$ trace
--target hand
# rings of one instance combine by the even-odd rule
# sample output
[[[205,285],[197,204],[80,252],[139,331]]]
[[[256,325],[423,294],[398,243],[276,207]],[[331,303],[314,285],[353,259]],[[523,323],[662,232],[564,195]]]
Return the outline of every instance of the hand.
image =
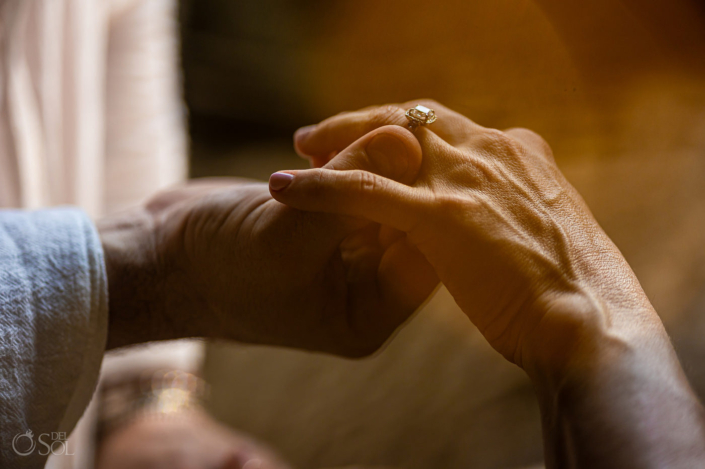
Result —
[[[337,172],[326,168],[300,171],[286,171],[294,176],[288,188],[271,191],[276,199],[298,209],[363,217],[405,232],[410,243],[423,253],[460,306],[496,350],[511,361],[526,368],[536,361],[561,361],[579,346],[589,350],[595,337],[606,337],[608,325],[627,325],[625,329],[610,329],[610,333],[629,334],[634,320],[663,335],[661,324],[623,257],[596,222],[583,200],[558,170],[548,145],[540,136],[521,128],[503,132],[485,128],[435,102],[421,102],[436,111],[438,122],[415,131],[425,156],[417,180],[410,186],[362,171]],[[359,112],[343,113],[297,133],[296,150],[319,166],[327,163],[328,155],[335,154],[368,132],[387,124],[406,125],[404,110],[417,104],[417,100],[406,104],[367,108]]]
[[[687,383],[664,328],[623,257],[595,221],[582,199],[558,171],[547,143],[531,131],[516,129],[503,132],[484,128],[435,102],[423,103],[437,111],[438,123],[415,131],[425,156],[417,180],[411,187],[364,171],[335,172],[326,168],[288,172],[294,176],[287,188],[271,188],[275,198],[291,206],[312,211],[353,215],[389,225],[406,233],[407,240],[425,256],[468,316],[497,350],[527,371],[537,395],[541,411],[546,467],[697,467],[705,458],[705,412]],[[385,124],[405,124],[404,110],[416,102],[341,114],[296,134],[296,149],[319,165],[367,132]]]
[[[194,409],[186,411],[164,414],[146,411],[141,412],[101,438],[97,451],[97,460],[95,465],[96,469],[159,469],[163,468],[176,469],[202,468],[219,469],[241,469],[245,468],[274,469],[292,469],[280,457],[262,443],[220,424],[201,409]]]
[[[425,259],[401,237],[379,240],[377,225],[345,216],[299,212],[272,199],[266,184],[227,180],[194,182],[156,196],[141,209],[103,222],[99,226],[106,254],[110,294],[109,348],[152,340],[196,336],[221,338],[253,343],[287,346],[360,357],[374,352],[427,297],[439,281]],[[325,165],[332,170],[367,169],[407,183],[413,181],[420,165],[421,151],[413,135],[399,127],[372,132],[356,142]]]

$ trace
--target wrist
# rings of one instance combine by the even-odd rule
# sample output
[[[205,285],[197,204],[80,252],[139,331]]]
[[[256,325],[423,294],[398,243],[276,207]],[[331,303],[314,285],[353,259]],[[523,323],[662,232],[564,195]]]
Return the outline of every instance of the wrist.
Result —
[[[635,359],[649,359],[652,354],[663,353],[663,347],[671,349],[667,334],[653,308],[633,308],[623,309],[603,301],[588,291],[547,294],[537,302],[542,317],[537,326],[523,339],[521,351],[521,360],[517,362],[527,373],[534,383],[550,386],[567,381],[588,379],[592,369],[604,367],[607,363],[619,361],[624,358]]]
[[[589,312],[585,304],[576,316],[590,319],[570,329],[563,340],[565,354],[548,342],[553,336],[538,337],[533,345],[539,352],[533,354],[524,367],[532,382],[540,407],[545,446],[546,467],[661,467],[677,460],[686,462],[677,467],[694,467],[692,463],[703,459],[703,410],[687,381],[663,327],[652,309],[638,310],[624,310],[614,306],[598,306],[596,311]],[[562,307],[575,306],[581,302],[574,299],[564,300]]]
[[[162,270],[159,266],[154,239],[154,223],[149,214],[142,210],[136,210],[102,220],[97,225],[103,247],[108,285],[109,307],[109,317],[107,350],[154,340],[158,340],[164,321]]]

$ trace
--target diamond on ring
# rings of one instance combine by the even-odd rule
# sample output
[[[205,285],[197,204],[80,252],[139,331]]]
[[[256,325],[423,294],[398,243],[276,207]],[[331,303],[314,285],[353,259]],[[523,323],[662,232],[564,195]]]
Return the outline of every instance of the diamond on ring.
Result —
[[[422,105],[418,105],[408,110],[405,115],[409,121],[409,128],[414,131],[417,127],[427,125],[432,123],[437,120],[437,116],[433,110]]]

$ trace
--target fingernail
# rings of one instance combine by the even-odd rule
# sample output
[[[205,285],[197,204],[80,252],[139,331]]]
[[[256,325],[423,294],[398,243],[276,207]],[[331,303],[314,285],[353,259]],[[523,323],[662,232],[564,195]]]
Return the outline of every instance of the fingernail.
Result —
[[[269,181],[269,186],[272,190],[277,191],[283,190],[285,188],[290,184],[294,177],[292,174],[279,172],[275,172],[270,176]]]
[[[294,135],[294,138],[296,142],[301,142],[305,141],[306,137],[315,129],[316,125],[310,125],[308,126],[302,127],[297,130]]]
[[[382,176],[391,177],[398,177],[404,175],[409,167],[408,158],[406,146],[402,140],[388,133],[381,133],[373,138],[367,145],[366,151],[370,159],[378,168]]]

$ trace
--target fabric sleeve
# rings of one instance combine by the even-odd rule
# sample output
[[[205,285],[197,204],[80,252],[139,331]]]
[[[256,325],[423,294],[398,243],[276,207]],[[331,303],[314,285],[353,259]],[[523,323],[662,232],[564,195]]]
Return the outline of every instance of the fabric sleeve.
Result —
[[[47,447],[38,443],[42,434],[50,434],[42,440],[49,443],[58,438],[57,432],[69,433],[80,417],[94,392],[107,337],[107,282],[100,239],[89,218],[80,210],[70,207],[32,212],[0,210],[0,467],[42,467],[46,458]],[[27,455],[20,455],[31,450],[33,444],[35,448]]]

